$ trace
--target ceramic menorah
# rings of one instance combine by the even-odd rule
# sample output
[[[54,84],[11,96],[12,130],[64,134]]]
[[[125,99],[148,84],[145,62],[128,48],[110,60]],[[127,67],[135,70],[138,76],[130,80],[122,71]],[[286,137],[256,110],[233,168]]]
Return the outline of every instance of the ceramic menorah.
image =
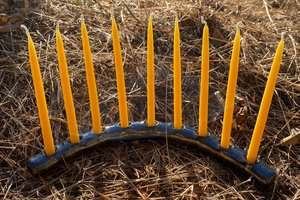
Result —
[[[121,141],[144,140],[149,139],[166,140],[189,146],[193,147],[199,152],[208,154],[218,158],[222,163],[233,166],[257,180],[266,187],[272,184],[276,177],[276,172],[258,159],[257,155],[268,114],[281,61],[283,50],[283,35],[277,50],[267,83],[249,148],[246,152],[230,143],[230,137],[238,72],[240,48],[240,24],[238,24],[234,41],[226,97],[222,134],[221,138],[212,135],[207,131],[208,115],[209,68],[209,31],[206,22],[202,19],[204,24],[202,44],[201,83],[199,115],[199,125],[197,130],[182,125],[181,77],[180,37],[177,16],[175,21],[174,42],[174,124],[155,121],[155,97],[154,74],[154,56],[152,22],[152,18],[149,18],[147,45],[147,119],[142,122],[128,122],[126,93],[125,86],[121,51],[117,26],[114,17],[112,17],[112,34],[119,104],[120,124],[102,127],[94,71],[87,30],[83,18],[81,26],[83,47],[93,126],[93,130],[79,136],[77,125],[63,43],[58,24],[56,31],[56,38],[60,75],[70,137],[67,141],[54,146],[41,75],[39,66],[33,42],[26,27],[21,26],[26,30],[31,68],[45,149],[44,151],[29,160],[28,167],[33,176],[43,175],[58,167],[65,161],[73,158],[80,153],[90,150],[97,145],[98,147]]]

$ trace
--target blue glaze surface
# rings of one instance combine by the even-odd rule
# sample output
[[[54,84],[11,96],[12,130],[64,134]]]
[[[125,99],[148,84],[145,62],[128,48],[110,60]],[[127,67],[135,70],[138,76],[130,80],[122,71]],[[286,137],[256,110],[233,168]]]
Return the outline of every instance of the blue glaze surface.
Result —
[[[100,146],[105,144],[105,142],[112,142],[127,141],[151,139],[164,139],[166,136],[171,139],[177,141],[181,141],[185,144],[190,144],[197,147],[199,153],[204,150],[212,155],[222,159],[227,162],[244,170],[245,172],[259,180],[264,185],[270,184],[276,179],[276,172],[258,160],[255,164],[248,163],[246,159],[246,152],[232,145],[229,149],[225,149],[220,146],[220,138],[209,135],[206,137],[202,137],[197,134],[196,130],[188,127],[184,127],[180,130],[174,129],[171,123],[167,123],[157,122],[156,126],[149,127],[143,122],[132,122],[129,127],[125,128],[120,127],[118,124],[106,127],[103,132],[99,134],[95,134],[91,131],[80,136],[80,143],[73,144],[66,142],[56,145],[56,153],[51,156],[46,156],[45,154],[41,153],[30,159],[27,166],[34,176],[42,175],[58,167],[62,162],[62,155],[66,161],[70,158],[74,157],[77,153],[88,150],[95,145]]]

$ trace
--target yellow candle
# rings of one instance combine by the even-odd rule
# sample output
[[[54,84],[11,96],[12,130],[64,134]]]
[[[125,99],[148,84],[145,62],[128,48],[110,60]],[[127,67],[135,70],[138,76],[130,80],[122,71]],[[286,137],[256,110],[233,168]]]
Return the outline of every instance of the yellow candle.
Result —
[[[147,95],[147,101],[148,107],[147,105],[148,113],[148,118],[147,125],[150,126],[155,126],[155,93],[154,80],[155,76],[154,71],[154,57],[153,38],[152,19],[152,17],[150,16],[148,28],[147,48]]]
[[[40,69],[34,45],[28,30],[27,29],[24,25],[20,26],[24,29],[25,29],[28,39],[28,45],[30,61],[32,74],[34,85],[36,98],[38,109],[41,126],[43,137],[44,144],[45,148],[45,153],[47,156],[51,156],[55,153],[55,149],[53,141],[52,133],[48,114],[47,106],[45,98],[44,87],[43,88],[42,78],[40,73]]]
[[[79,142],[79,138],[77,125],[75,111],[74,107],[73,100],[70,83],[69,78],[68,69],[66,60],[65,55],[63,43],[60,32],[59,31],[59,24],[58,22],[56,29],[56,36],[57,50],[59,66],[61,82],[64,99],[64,101],[66,112],[68,124],[69,131],[70,133],[70,137],[71,143],[75,143]]]
[[[87,79],[89,94],[89,95],[91,110],[93,125],[93,132],[97,134],[98,134],[102,132],[101,123],[100,112],[98,100],[97,90],[94,72],[94,70],[92,58],[89,41],[87,30],[84,22],[84,18],[82,16],[82,23],[81,27],[82,37],[83,49],[85,62],[85,66]]]
[[[181,89],[181,66],[180,47],[180,37],[178,23],[178,17],[176,16],[175,24],[174,37],[174,56],[173,60],[174,66],[174,128],[177,129],[181,129],[182,127],[182,108]]]
[[[117,83],[118,95],[119,107],[120,117],[121,127],[126,128],[124,127],[128,127],[128,121],[127,104],[126,93],[124,77],[123,67],[121,51],[117,26],[114,17],[112,17],[112,26],[113,44],[114,54]]]
[[[237,31],[234,42],[232,55],[230,68],[229,77],[227,88],[226,100],[225,105],[224,116],[222,134],[221,143],[221,147],[228,149],[230,146],[230,139],[232,123],[234,107],[236,88],[238,72],[239,63],[240,45],[240,29],[238,25]]]
[[[199,118],[199,123],[198,134],[205,137],[207,136],[207,132],[208,112],[208,103],[209,83],[209,30],[205,21],[203,20],[205,22],[205,26],[203,30],[202,49],[202,54],[201,75],[201,86],[200,97]]]
[[[283,52],[284,44],[284,38],[282,33],[282,37],[276,52],[272,66],[266,86],[263,98],[261,104],[259,112],[256,123],[251,141],[247,155],[247,161],[254,164],[256,160],[259,148],[267,119],[269,110],[273,95],[276,82],[279,70]]]

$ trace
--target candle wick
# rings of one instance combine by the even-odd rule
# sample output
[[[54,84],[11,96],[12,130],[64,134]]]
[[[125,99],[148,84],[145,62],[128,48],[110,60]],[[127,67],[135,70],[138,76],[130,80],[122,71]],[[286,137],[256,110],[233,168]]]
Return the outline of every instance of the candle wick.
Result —
[[[281,39],[283,42],[284,39],[284,35],[285,37],[286,32],[282,32],[281,35]]]
[[[241,21],[240,20],[237,24],[237,28],[241,28],[241,25],[244,23]]]
[[[81,22],[84,23],[84,15],[81,15]]]
[[[154,15],[154,13],[151,13],[149,19],[150,17],[151,21]]]
[[[29,39],[30,39],[30,35],[28,30],[26,26],[25,25],[21,25],[21,28],[24,29],[28,38]]]
[[[177,12],[172,10],[171,13],[175,13],[177,19],[178,19],[178,15]]]
[[[22,24],[21,26],[22,30],[23,28],[26,32],[27,28],[26,26]]]
[[[111,11],[111,15],[113,19],[114,17],[114,8],[112,6]]]
[[[56,29],[58,32],[59,30],[59,24],[63,22],[60,20],[57,22]]]
[[[201,22],[205,24],[207,27],[207,22],[205,21],[203,16],[201,16]]]

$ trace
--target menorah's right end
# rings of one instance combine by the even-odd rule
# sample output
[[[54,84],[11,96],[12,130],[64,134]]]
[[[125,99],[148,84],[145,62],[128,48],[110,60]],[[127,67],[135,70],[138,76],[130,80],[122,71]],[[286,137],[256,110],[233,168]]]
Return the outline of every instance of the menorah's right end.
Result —
[[[246,158],[247,152],[240,149],[232,144],[231,144],[229,149],[224,149],[220,144],[221,139],[217,137],[212,135],[208,135],[207,137],[202,137],[200,136],[196,139],[200,142],[199,146],[204,149],[215,157],[217,158],[221,158],[220,162],[224,163],[225,162],[227,166],[232,166],[233,168],[242,170],[241,173],[250,175],[258,181],[258,185],[264,188],[268,188],[273,185],[274,181],[276,180],[277,174],[270,166],[263,162],[258,158],[254,164],[248,162]]]

